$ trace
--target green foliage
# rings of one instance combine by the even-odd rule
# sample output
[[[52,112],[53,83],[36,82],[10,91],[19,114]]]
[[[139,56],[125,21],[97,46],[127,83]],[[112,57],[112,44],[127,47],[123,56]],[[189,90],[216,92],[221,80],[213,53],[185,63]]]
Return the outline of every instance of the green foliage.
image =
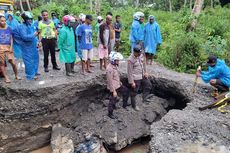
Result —
[[[208,53],[206,54],[211,54],[216,56],[220,58],[224,58],[224,56],[227,51],[227,41],[225,39],[221,39],[221,37],[219,36],[214,36],[216,37],[210,36],[203,46],[205,51]]]

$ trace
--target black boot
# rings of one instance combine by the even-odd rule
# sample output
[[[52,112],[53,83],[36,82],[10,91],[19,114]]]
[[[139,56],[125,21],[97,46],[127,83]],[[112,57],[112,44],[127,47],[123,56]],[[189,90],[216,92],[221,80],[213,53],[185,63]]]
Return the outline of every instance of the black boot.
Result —
[[[151,102],[151,98],[155,95],[153,94],[143,94],[143,102],[145,103],[146,102],[147,103]]]
[[[71,64],[67,63],[65,63],[66,75],[69,76],[73,76],[71,73]]]
[[[71,73],[77,73],[74,71],[74,67],[75,63],[73,63],[75,62],[71,63]]]
[[[138,106],[136,106],[136,97],[131,97],[131,104],[134,110],[139,111],[140,110]]]
[[[110,112],[108,113],[108,117],[110,117],[112,119],[117,119],[118,117],[112,114],[114,113]]]

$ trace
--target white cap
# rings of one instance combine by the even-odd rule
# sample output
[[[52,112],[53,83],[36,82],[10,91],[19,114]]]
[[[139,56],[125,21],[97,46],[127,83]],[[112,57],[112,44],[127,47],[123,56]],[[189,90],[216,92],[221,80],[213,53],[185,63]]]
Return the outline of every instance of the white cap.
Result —
[[[102,16],[98,16],[97,19],[99,20],[103,20],[103,17]]]
[[[82,13],[81,12],[79,16],[80,20],[85,21],[86,17],[86,15]]]
[[[122,60],[123,59],[123,55],[122,54],[118,52],[112,51],[109,55],[109,59],[112,63],[113,62],[116,60]]]
[[[140,12],[136,12],[133,16],[134,19],[139,20],[140,20],[141,17],[144,17],[144,13]]]
[[[6,17],[5,16],[5,15],[1,13],[0,12],[0,16]]]

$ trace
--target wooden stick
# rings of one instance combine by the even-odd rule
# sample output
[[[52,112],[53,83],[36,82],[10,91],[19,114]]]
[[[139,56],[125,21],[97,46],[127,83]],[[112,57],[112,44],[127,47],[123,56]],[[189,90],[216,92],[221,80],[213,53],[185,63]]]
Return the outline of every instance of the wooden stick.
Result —
[[[195,93],[195,89],[198,81],[198,76],[196,76],[195,79],[192,90],[192,93]],[[197,71],[200,71],[201,70],[201,66],[198,66]]]

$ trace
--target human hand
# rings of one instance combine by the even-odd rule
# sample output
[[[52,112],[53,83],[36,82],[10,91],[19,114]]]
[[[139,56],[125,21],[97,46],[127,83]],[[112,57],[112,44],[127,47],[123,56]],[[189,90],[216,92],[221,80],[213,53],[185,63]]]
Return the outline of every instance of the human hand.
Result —
[[[145,77],[147,79],[149,76],[148,72],[147,74],[146,72],[144,75],[144,79]]]
[[[38,34],[38,32],[36,30],[34,33],[34,36],[37,36]]]
[[[131,86],[133,87],[131,88],[136,88],[136,84],[134,83],[133,82]]]
[[[197,77],[200,77],[201,76],[201,72],[199,71],[197,71],[196,74]]]
[[[113,93],[113,97],[117,97],[117,92],[115,90]]]
[[[216,79],[211,79],[210,82],[210,84],[216,84]]]

